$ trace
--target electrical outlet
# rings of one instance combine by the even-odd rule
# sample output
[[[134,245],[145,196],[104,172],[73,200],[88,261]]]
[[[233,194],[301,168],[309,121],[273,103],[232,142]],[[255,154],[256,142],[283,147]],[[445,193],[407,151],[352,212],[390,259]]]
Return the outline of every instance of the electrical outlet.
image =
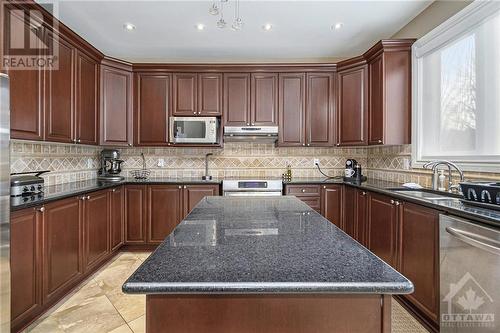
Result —
[[[157,166],[160,167],[164,167],[165,165],[165,160],[163,158],[159,158],[161,159],[158,159]]]
[[[321,164],[320,163],[318,158],[316,158],[312,161],[314,161],[314,166]]]
[[[411,160],[407,158],[403,160],[403,169],[406,170],[410,170],[411,168]]]
[[[92,168],[93,166],[93,162],[91,158],[88,158],[87,161],[87,168]]]

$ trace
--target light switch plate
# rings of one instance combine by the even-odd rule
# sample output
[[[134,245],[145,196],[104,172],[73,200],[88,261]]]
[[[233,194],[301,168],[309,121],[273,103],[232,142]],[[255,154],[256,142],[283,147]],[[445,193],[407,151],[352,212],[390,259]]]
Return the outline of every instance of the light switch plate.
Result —
[[[158,163],[157,164],[158,167],[164,167],[165,165],[165,160],[163,158],[159,158],[161,159],[158,159]]]

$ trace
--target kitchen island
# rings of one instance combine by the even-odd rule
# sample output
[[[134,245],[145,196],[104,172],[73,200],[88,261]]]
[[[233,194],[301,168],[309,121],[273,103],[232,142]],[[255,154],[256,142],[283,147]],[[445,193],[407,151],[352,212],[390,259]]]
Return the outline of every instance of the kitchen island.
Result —
[[[262,333],[273,332],[390,332],[391,295],[411,293],[414,289],[412,283],[338,228],[295,197],[205,197],[125,283],[122,288],[125,293],[146,294],[146,332],[217,332]]]

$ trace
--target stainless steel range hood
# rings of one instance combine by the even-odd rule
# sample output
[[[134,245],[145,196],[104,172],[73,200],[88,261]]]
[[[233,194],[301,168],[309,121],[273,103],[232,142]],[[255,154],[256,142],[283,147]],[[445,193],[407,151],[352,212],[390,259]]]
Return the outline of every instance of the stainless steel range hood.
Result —
[[[224,126],[224,142],[248,142],[271,143],[275,143],[278,138],[278,126],[244,126],[240,127],[236,126]]]

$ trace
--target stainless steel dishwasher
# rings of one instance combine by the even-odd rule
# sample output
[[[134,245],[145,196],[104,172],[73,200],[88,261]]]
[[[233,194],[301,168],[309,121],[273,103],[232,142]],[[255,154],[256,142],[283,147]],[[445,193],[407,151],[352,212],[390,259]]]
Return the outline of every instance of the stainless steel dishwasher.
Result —
[[[463,219],[445,215],[440,215],[440,314],[441,332],[465,332],[469,333],[490,332],[500,332],[500,225],[498,228],[480,225]]]

